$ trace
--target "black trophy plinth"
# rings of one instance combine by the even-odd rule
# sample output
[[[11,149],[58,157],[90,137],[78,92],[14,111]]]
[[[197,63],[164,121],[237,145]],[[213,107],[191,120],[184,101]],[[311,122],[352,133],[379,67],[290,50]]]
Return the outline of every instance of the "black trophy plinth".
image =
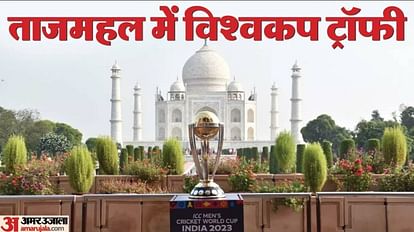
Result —
[[[243,213],[243,198],[238,194],[226,194],[225,197],[219,198],[213,198],[198,199],[192,198],[188,195],[177,195],[172,198],[170,202],[170,232],[209,231],[244,232]]]

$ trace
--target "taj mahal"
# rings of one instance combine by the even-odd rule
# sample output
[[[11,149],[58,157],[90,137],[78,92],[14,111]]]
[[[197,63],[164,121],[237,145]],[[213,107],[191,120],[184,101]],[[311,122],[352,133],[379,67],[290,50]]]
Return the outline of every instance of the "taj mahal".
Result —
[[[257,94],[254,89],[249,94],[231,73],[229,66],[222,56],[206,43],[185,62],[182,71],[182,78],[176,78],[166,95],[162,95],[161,90],[157,88],[155,96],[155,137],[153,141],[142,141],[143,126],[142,93],[141,87],[137,84],[133,89],[134,105],[133,116],[132,141],[122,141],[122,121],[120,89],[121,81],[121,69],[116,62],[111,68],[112,76],[111,117],[110,122],[112,139],[124,146],[130,144],[136,146],[161,146],[164,141],[172,136],[182,141],[184,147],[188,147],[188,125],[192,123],[196,114],[201,111],[208,111],[214,113],[224,125],[224,148],[234,148],[254,146],[268,146],[273,143],[279,131],[278,120],[278,90],[275,83],[270,87],[271,104],[270,109],[271,118],[269,123],[270,129],[269,141],[256,141],[258,116],[256,112],[257,102]],[[301,108],[300,87],[301,69],[295,61],[292,68],[291,119],[291,132],[297,144],[304,142],[300,133],[301,123]]]

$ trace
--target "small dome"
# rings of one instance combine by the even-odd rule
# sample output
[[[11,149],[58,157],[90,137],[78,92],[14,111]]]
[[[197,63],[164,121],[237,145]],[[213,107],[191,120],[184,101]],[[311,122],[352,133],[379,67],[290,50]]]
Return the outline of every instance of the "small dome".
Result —
[[[114,70],[120,70],[120,68],[118,64],[116,63],[118,62],[115,62],[112,67],[111,69]]]
[[[300,71],[301,69],[298,64],[297,59],[292,67],[292,70],[295,71]]]
[[[183,75],[183,81],[186,85],[188,91],[200,92],[217,91],[226,91],[226,84],[229,80],[230,74],[229,66],[222,56],[205,44],[204,46],[188,59],[185,64],[182,71]]]
[[[172,92],[185,92],[185,88],[184,83],[180,80],[178,79],[171,85],[170,90]]]
[[[228,85],[227,90],[230,91],[244,91],[242,86],[241,83],[235,80],[234,80]]]

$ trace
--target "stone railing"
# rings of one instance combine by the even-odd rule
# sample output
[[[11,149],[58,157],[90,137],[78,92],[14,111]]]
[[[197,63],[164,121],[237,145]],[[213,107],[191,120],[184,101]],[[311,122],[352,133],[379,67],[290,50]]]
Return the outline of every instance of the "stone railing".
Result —
[[[184,175],[169,175],[164,177],[157,183],[161,188],[166,190],[172,193],[183,193]],[[94,177],[94,182],[89,192],[90,193],[98,193],[102,182],[108,180],[120,180],[133,182],[138,180],[138,178],[134,176],[124,175],[98,175]],[[288,180],[303,180],[303,174],[257,174],[256,177],[257,180],[271,182],[280,182]],[[75,192],[70,185],[69,182],[68,176],[55,176],[51,177],[51,181],[55,184],[62,193],[67,194],[71,194]],[[220,185],[222,189],[226,192],[232,191],[228,182],[228,175],[215,175],[215,182]],[[327,191],[334,191],[330,185]]]
[[[414,231],[414,225],[411,220],[414,210],[414,193],[383,193],[377,192],[355,193],[336,193],[322,192],[315,195],[308,193],[296,193],[241,194],[244,200],[244,232],[268,232],[272,231],[295,232],[319,232],[352,231],[356,232],[371,231],[379,232],[396,231]],[[70,231],[80,232],[108,231],[168,232],[170,224],[169,217],[169,202],[174,195],[170,194],[152,195],[128,194],[89,194],[85,195],[23,196],[0,196],[0,215],[70,215]],[[271,202],[273,198],[297,197],[306,199],[304,206],[298,213],[287,207],[280,207],[274,212]]]

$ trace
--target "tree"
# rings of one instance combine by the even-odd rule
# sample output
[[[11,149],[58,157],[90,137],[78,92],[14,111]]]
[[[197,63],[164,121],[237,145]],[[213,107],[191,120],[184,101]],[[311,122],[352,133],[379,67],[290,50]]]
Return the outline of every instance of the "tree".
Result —
[[[378,153],[380,150],[380,145],[381,147],[380,140],[378,139],[375,138],[371,139],[367,140],[367,141],[365,149],[368,153],[373,155],[378,154]]]
[[[128,165],[128,152],[126,148],[122,148],[121,151],[119,162],[120,166],[120,172],[123,173],[124,173]]]
[[[335,122],[329,115],[323,114],[314,119],[308,122],[306,126],[301,129],[301,132],[305,142],[317,142],[321,143],[325,140],[328,140],[332,142],[334,151],[338,151],[339,145],[343,139],[351,138],[351,133],[346,129],[335,124]]]
[[[0,107],[0,147],[4,147],[9,137],[14,134],[17,134],[16,128],[17,122],[14,112]]]
[[[332,143],[326,140],[322,142],[321,146],[324,154],[326,158],[327,163],[327,167],[328,169],[332,167],[333,165],[333,160],[332,147]]]
[[[381,117],[379,111],[377,110],[373,110],[371,114],[372,120],[375,121],[384,121],[384,118]]]
[[[83,135],[77,130],[66,124],[62,123],[57,123],[47,120],[40,120],[39,114],[36,110],[26,109],[15,111],[10,110],[0,107],[0,151],[10,136],[14,134],[19,134],[24,137],[26,142],[28,151],[31,152],[38,151],[39,149],[40,138],[44,136],[48,133],[53,132],[59,135],[63,135],[68,138],[71,144],[80,144]]]
[[[297,144],[296,147],[296,173],[303,173],[303,159],[304,153],[306,146],[305,144]]]
[[[25,134],[27,149],[30,151],[35,151],[39,150],[39,145],[41,137],[45,136],[46,134],[51,133],[55,130],[55,123],[51,121],[47,120],[38,120],[40,121],[35,121],[32,125],[28,127]]]
[[[78,193],[87,193],[90,189],[93,183],[94,169],[93,161],[90,153],[86,147],[82,146],[75,146],[71,151],[70,155],[65,162],[65,167],[69,177],[69,182],[72,188]]]
[[[311,192],[316,192],[321,191],[326,181],[327,177],[327,166],[326,159],[323,153],[323,151],[319,143],[312,143],[305,148],[303,162],[305,185],[309,187]]]
[[[410,106],[408,106],[402,111],[400,115],[401,123],[403,125],[409,130],[412,130],[410,129],[414,128],[414,107]]]
[[[89,151],[93,153],[96,152],[96,148],[97,138],[93,137],[89,138],[85,141],[85,143]]]
[[[406,132],[408,147],[409,159],[414,159],[414,107],[410,106],[408,106],[402,111],[400,115],[401,123],[406,129],[407,133]]]
[[[378,111],[374,110],[371,115],[372,115],[372,117],[370,121],[364,120],[362,120],[358,123],[354,132],[355,136],[355,140],[357,148],[361,148],[365,147],[367,140],[375,138],[380,140],[382,136],[386,127],[392,127],[397,126],[400,124],[396,121],[392,120],[384,121],[384,119],[380,116]]]
[[[7,124],[5,126],[9,128],[9,132],[12,132],[12,134],[17,134],[21,135],[25,138],[26,144],[28,151],[32,151],[36,150],[36,148],[39,142],[40,137],[44,135],[44,134],[39,135],[34,133],[39,129],[36,127],[40,125],[35,123],[39,121],[39,114],[36,110],[28,109],[24,109],[19,111],[8,111],[10,117],[14,117],[15,121],[9,125]]]
[[[339,154],[340,159],[349,159],[355,155],[355,141],[352,139],[346,139],[342,141],[340,145]]]
[[[407,144],[406,137],[404,133],[403,128],[399,127],[389,127],[385,128],[384,134],[382,138],[382,149],[385,161],[388,164],[394,165],[396,167],[401,167],[405,163],[407,152]]]
[[[72,146],[65,136],[61,135],[58,135],[54,133],[48,133],[40,139],[39,148],[39,153],[43,153],[45,152],[52,156],[67,152],[72,148]]]
[[[15,116],[17,121],[17,123],[16,127],[17,133],[21,134],[26,137],[27,132],[30,127],[34,124],[34,122],[39,120],[39,112],[38,112],[35,110],[28,109],[25,109],[15,112]]]
[[[171,138],[164,142],[163,147],[163,166],[169,169],[169,174],[173,174],[180,175],[184,172],[184,156],[181,143],[177,139],[173,138]]]
[[[64,135],[72,145],[77,145],[81,144],[82,137],[82,133],[78,130],[64,123],[56,123],[56,128],[54,132],[59,135]]]
[[[115,142],[109,137],[101,137],[97,139],[96,147],[96,151],[100,167],[100,171],[102,170],[103,173],[110,175],[115,175],[119,174],[119,165],[118,152],[118,148]]]
[[[269,172],[272,174],[277,174],[278,172],[278,168],[276,156],[276,152],[275,145],[271,145],[269,160]],[[237,154],[239,155],[239,151]]]
[[[5,164],[6,171],[9,173],[14,173],[17,166],[20,165],[25,164],[27,160],[27,151],[23,136],[18,136],[12,135],[8,140],[4,148],[4,151],[2,151],[2,157],[3,161]]]
[[[275,150],[276,148],[276,158],[279,169],[282,173],[291,173],[296,171],[295,164],[296,166],[296,155],[295,151],[296,147],[293,136],[288,132],[281,132],[276,139]]]

